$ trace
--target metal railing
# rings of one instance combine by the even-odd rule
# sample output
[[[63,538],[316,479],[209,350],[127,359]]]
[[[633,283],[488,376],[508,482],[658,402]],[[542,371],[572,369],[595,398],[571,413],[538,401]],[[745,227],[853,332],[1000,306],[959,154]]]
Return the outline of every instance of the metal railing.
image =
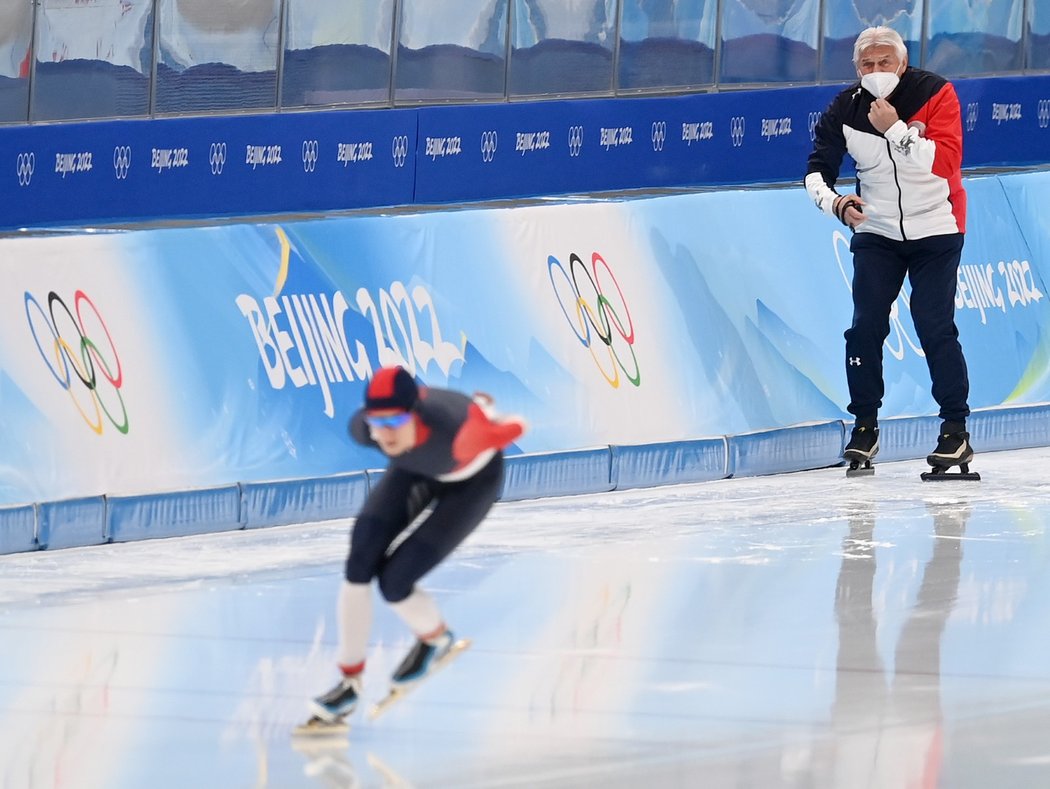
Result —
[[[889,20],[885,10],[862,19],[856,4],[824,0],[818,4],[771,3],[766,0],[593,0],[570,4],[558,0],[237,0],[0,0],[0,124],[19,124],[92,119],[525,100],[713,91],[851,81],[855,76],[851,61],[853,38],[868,24],[887,24],[903,34],[912,63],[952,77],[1050,72],[1050,18],[1044,0],[990,0],[977,6],[933,0],[899,0]]]

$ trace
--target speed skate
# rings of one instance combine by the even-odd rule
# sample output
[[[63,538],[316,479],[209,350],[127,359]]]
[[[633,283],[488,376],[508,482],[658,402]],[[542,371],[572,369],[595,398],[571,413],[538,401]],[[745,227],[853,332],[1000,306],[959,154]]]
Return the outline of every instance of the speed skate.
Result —
[[[374,704],[368,712],[368,719],[374,721],[407,696],[441,669],[448,665],[471,646],[472,640],[468,638],[464,638],[455,641],[444,655],[434,661],[425,673],[417,679],[407,682],[395,684],[384,697]]]

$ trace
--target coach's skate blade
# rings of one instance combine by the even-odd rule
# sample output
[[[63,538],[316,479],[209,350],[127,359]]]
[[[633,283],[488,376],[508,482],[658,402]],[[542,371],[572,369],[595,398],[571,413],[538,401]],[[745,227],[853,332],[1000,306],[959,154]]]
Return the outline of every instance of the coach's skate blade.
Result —
[[[875,474],[875,469],[870,460],[870,458],[862,462],[855,460],[851,460],[846,471],[846,478],[871,476]]]
[[[368,713],[369,720],[375,720],[429,679],[438,671],[449,664],[463,652],[470,647],[472,643],[471,639],[460,639],[455,642],[444,656],[435,661],[427,673],[415,681],[392,687],[388,694],[371,707]]]
[[[349,733],[350,728],[344,717],[333,721],[326,721],[317,716],[312,716],[306,722],[295,727],[292,732],[293,738],[325,738],[346,737]]]
[[[963,463],[958,466],[959,471],[951,471],[949,467],[935,466],[929,471],[920,473],[921,481],[980,481],[981,478],[978,472],[970,472],[968,463]]]

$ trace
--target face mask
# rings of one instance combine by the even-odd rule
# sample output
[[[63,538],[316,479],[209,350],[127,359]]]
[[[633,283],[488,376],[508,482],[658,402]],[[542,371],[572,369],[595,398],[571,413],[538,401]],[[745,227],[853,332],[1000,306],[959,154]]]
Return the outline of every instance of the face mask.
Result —
[[[877,98],[884,98],[894,91],[899,83],[899,78],[894,72],[872,72],[861,76],[861,86]]]

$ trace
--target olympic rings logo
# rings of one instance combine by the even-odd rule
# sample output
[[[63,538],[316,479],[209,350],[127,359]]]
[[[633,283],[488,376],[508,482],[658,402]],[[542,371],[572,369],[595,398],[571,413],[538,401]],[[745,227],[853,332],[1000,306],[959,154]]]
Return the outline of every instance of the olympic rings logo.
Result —
[[[1038,101],[1037,108],[1038,128],[1046,128],[1050,127],[1050,99],[1042,99]]]
[[[815,112],[809,112],[808,117],[808,127],[810,140],[815,142],[815,129],[822,116],[822,112],[817,111]]]
[[[209,153],[209,162],[212,175],[221,175],[223,171],[227,158],[227,142],[218,143],[214,142],[210,144]]]
[[[738,147],[742,146],[745,133],[745,116],[735,116],[730,119],[730,131],[733,147]]]
[[[113,156],[113,162],[116,178],[120,180],[126,180],[131,164],[131,157],[132,151],[131,146],[115,146]]]
[[[407,135],[400,135],[392,138],[392,156],[395,168],[400,168],[405,166],[408,154],[408,142],[409,140]]]
[[[302,157],[304,172],[310,173],[315,171],[317,161],[319,154],[319,144],[318,140],[304,140],[302,144]]]
[[[965,115],[965,126],[967,131],[969,132],[973,131],[978,121],[979,111],[979,104],[976,102],[967,103]]]
[[[17,154],[16,161],[16,170],[19,186],[28,186],[32,178],[35,171],[35,152],[25,152]]]
[[[579,157],[584,143],[584,127],[580,125],[569,127],[568,136],[568,144],[570,157]]]
[[[654,152],[658,152],[663,151],[667,134],[667,125],[665,121],[656,121],[652,123],[651,134],[651,139]]]
[[[570,253],[568,270],[555,256],[550,255],[547,262],[550,281],[562,311],[573,332],[582,345],[589,350],[602,376],[611,387],[620,388],[620,373],[636,387],[640,386],[641,374],[634,348],[635,332],[629,309],[622,291],[609,265],[599,252],[593,252],[589,269],[577,254]],[[602,283],[602,272],[615,292],[615,303],[606,293]],[[602,345],[608,351],[608,357],[599,353]],[[629,353],[630,367],[624,364]],[[567,310],[566,303],[572,306]]]
[[[481,139],[481,150],[483,162],[492,162],[498,146],[498,133],[494,130],[482,132]]]
[[[73,310],[53,291],[48,294],[46,310],[30,292],[24,292],[26,318],[38,351],[47,368],[60,386],[68,392],[79,414],[95,433],[101,435],[104,427],[103,414],[122,435],[129,432],[129,420],[122,394],[123,376],[121,362],[111,335],[97,307],[83,291],[76,290]],[[105,399],[100,395],[99,387],[104,381],[112,391]]]

